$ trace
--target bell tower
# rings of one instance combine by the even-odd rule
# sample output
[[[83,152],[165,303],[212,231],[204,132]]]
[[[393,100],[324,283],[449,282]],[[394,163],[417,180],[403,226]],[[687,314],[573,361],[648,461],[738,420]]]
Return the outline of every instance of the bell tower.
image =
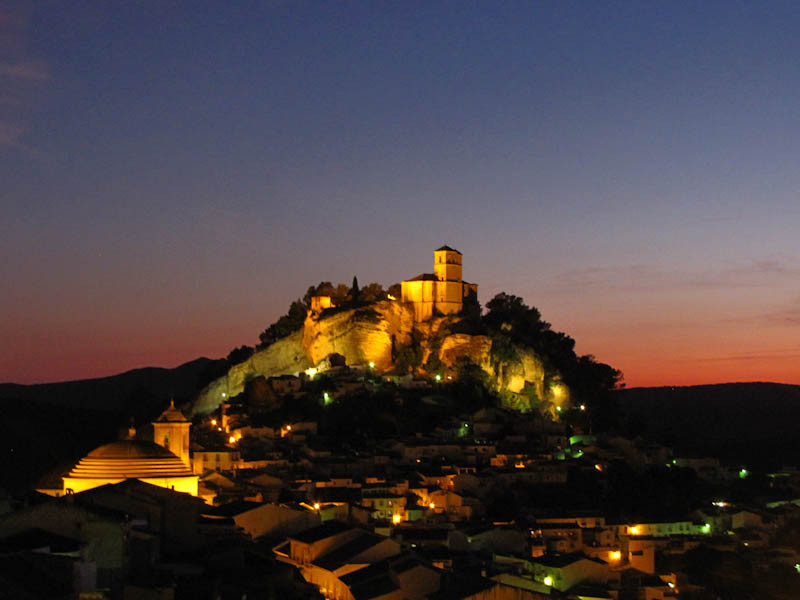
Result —
[[[190,431],[191,423],[174,405],[174,400],[172,400],[169,407],[152,423],[154,430],[154,442],[160,445],[179,457],[184,464],[191,469],[189,450]]]
[[[445,245],[434,251],[434,273],[438,281],[447,281],[462,282],[462,254],[458,251],[450,247]]]

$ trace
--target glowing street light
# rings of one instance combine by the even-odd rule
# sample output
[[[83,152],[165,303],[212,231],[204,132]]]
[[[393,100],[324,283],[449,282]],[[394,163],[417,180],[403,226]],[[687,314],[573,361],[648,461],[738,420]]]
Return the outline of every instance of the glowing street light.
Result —
[[[371,369],[375,368],[375,363],[372,361],[371,360],[368,364],[369,368]]]
[[[392,520],[395,525],[399,524],[402,520],[402,516],[399,514],[394,514],[392,518]]]
[[[436,374],[435,376],[435,380],[436,382],[440,382],[441,380],[441,376],[440,374]]]
[[[230,444],[234,444],[236,442],[236,438],[234,436],[230,436],[229,438],[229,442]]]
[[[317,502],[316,501],[313,505],[313,506],[315,510],[319,510],[320,508],[320,504]]]
[[[553,581],[552,577],[548,575],[549,576],[544,577],[543,582],[546,586],[551,586],[553,585]]]
[[[211,425],[213,426],[217,426],[217,421],[216,419],[212,419],[211,421]]]

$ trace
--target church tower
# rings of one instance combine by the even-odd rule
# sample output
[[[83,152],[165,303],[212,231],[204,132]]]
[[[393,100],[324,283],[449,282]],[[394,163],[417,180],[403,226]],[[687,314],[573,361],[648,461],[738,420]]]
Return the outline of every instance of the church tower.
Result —
[[[160,445],[179,457],[187,467],[192,468],[189,452],[189,443],[191,422],[186,419],[182,412],[175,408],[173,399],[168,408],[152,423],[154,430],[154,442]]]
[[[457,250],[445,245],[434,251],[434,273],[438,281],[450,281],[461,282],[462,278],[462,254]]]
[[[431,318],[436,314],[444,315],[457,313],[462,310],[464,299],[474,294],[477,299],[478,285],[462,281],[462,254],[457,250],[446,245],[434,250],[434,273],[423,273],[411,279],[401,282],[401,301],[413,308],[415,321],[421,322]]]

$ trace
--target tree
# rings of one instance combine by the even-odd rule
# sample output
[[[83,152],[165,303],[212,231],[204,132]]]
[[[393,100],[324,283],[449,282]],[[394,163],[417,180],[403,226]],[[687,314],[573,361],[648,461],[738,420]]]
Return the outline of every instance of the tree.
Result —
[[[254,347],[243,345],[233,349],[228,354],[226,359],[229,365],[239,364],[251,357],[255,350]]]
[[[264,349],[276,341],[297,331],[303,326],[308,311],[307,306],[299,298],[291,304],[288,312],[259,335],[260,342],[257,349]]]
[[[530,348],[543,360],[547,377],[552,378],[559,375],[570,390],[573,402],[591,405],[604,405],[608,410],[612,409],[610,391],[616,388],[622,380],[622,373],[606,364],[597,362],[592,355],[576,356],[574,339],[564,333],[552,330],[550,324],[542,320],[538,309],[526,305],[522,298],[502,292],[486,304],[487,311],[482,320],[492,339],[492,353],[495,360],[506,361],[514,358],[513,347]]]
[[[359,301],[360,293],[357,277],[354,275],[352,285],[349,291],[350,300],[355,303]]]
[[[335,288],[331,282],[327,281],[322,281],[316,286],[310,286],[302,300],[306,306],[311,306],[311,298],[314,296],[335,296]]]
[[[386,299],[386,293],[383,289],[382,285],[378,283],[370,283],[360,290],[360,299],[362,302],[371,303],[381,301]]]

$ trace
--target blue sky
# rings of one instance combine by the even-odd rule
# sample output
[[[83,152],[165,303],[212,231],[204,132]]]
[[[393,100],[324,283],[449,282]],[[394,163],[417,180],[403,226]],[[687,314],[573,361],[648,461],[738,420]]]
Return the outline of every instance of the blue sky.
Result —
[[[0,301],[0,380],[27,382],[103,375],[146,364],[171,366],[200,355],[219,356],[238,344],[249,343],[311,284],[321,280],[393,283],[429,269],[433,249],[446,242],[464,252],[465,278],[479,283],[482,302],[502,290],[522,296],[558,328],[575,337],[579,349],[624,370],[630,385],[765,379],[800,383],[792,366],[799,355],[800,295],[797,243],[800,123],[800,13],[791,2],[484,2],[241,2],[232,7],[217,3],[29,2],[22,0],[0,11],[0,189],[4,218],[0,224],[1,277],[10,287]]]

